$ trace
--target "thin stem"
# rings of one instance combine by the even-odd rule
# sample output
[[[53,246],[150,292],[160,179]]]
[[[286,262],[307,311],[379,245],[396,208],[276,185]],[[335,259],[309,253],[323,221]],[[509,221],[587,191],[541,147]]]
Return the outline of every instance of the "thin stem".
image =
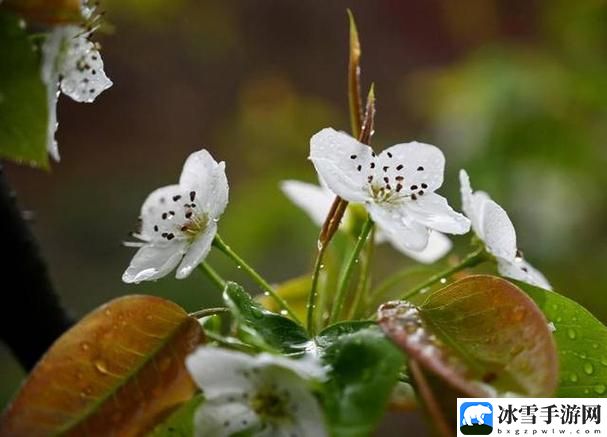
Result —
[[[255,348],[233,337],[226,337],[216,333],[212,331],[205,331],[205,336],[210,339],[218,343],[227,347],[247,352],[255,352],[256,350]]]
[[[224,290],[226,282],[208,263],[203,262],[198,266],[202,273],[203,273],[222,291]]]
[[[265,279],[260,275],[224,242],[219,235],[216,235],[214,240],[213,245],[222,252],[236,264],[240,268],[250,276],[251,278],[263,291],[269,293],[282,309],[286,311],[293,320],[299,322],[294,312],[283,298],[279,296]]]
[[[458,264],[430,277],[424,282],[414,288],[403,295],[401,299],[406,300],[416,295],[425,289],[431,286],[445,278],[447,278],[464,269],[473,267],[487,260],[488,259],[484,248],[479,248],[479,249],[469,254]]]
[[[362,250],[372,229],[374,224],[372,220],[369,216],[363,225],[361,232],[347,262],[339,280],[334,305],[333,305],[330,317],[330,323],[336,322],[341,313],[346,297],[346,292],[348,288],[349,281],[354,269],[354,265],[356,264]]]
[[[307,328],[311,337],[314,337],[316,332],[316,323],[314,315],[317,303],[319,293],[318,290],[318,284],[324,256],[326,245],[319,245],[315,261],[311,289],[308,297],[307,312]]]
[[[398,271],[387,278],[383,281],[372,291],[372,295],[376,298],[380,298],[389,290],[408,277],[414,274],[420,274],[426,272],[427,274],[428,267],[424,265],[416,265],[412,266],[409,266],[405,268]]]
[[[231,311],[226,307],[219,307],[215,308],[210,308],[204,309],[187,314],[191,317],[199,319],[202,318],[206,317],[223,313],[228,313]]]
[[[375,233],[375,228],[373,228],[368,238],[361,264],[361,271],[359,277],[359,281],[348,314],[348,319],[353,320],[357,316],[362,299],[367,303],[366,297],[370,287],[371,279],[371,267],[374,249]]]

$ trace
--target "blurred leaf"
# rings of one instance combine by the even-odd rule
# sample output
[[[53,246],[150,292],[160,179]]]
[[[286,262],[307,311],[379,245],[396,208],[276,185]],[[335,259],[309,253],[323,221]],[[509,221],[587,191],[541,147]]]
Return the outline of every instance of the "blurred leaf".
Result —
[[[148,430],[173,409],[193,396],[195,387],[184,365],[185,358],[202,339],[202,331],[197,321],[189,317],[181,307],[167,300],[150,296],[133,295],[116,299],[100,307],[88,315],[56,341],[32,372],[12,403],[0,419],[0,436],[92,435],[111,435],[132,436],[139,435]]]
[[[190,437],[194,436],[194,416],[197,409],[204,401],[204,397],[202,395],[198,395],[185,403],[174,412],[162,423],[155,427],[153,431],[147,435],[149,437]]]
[[[39,56],[18,18],[12,14],[0,10],[0,51],[2,58],[0,65],[0,155],[13,160],[44,168],[48,167],[47,143],[48,110],[46,86],[42,82]]]
[[[489,383],[499,393],[515,393],[519,395],[536,397],[551,396],[556,391],[558,371],[558,357],[554,341],[544,317],[533,301],[518,288],[507,281],[493,276],[478,275],[467,277],[429,295],[424,303],[418,307],[406,302],[392,302],[384,304],[379,310],[380,325],[389,336],[423,367],[441,377],[464,394],[483,397],[490,394]]]
[[[310,273],[289,280],[282,283],[275,287],[276,293],[281,297],[286,300],[289,305],[294,311],[299,320],[305,320],[306,316],[306,307],[308,294],[311,288],[312,274]],[[272,311],[278,311],[279,307],[275,300],[270,296],[261,295],[255,298],[264,307]]]
[[[350,115],[351,129],[352,134],[356,139],[360,135],[362,124],[362,104],[360,80],[360,66],[361,48],[356,23],[353,15],[350,9],[348,9],[349,29],[349,53],[348,76],[348,94]]]
[[[4,0],[5,6],[21,14],[25,19],[37,22],[51,24],[55,24],[75,22],[82,20],[81,7],[81,0]]]
[[[242,287],[235,283],[229,281],[224,292],[224,300],[239,324],[239,328],[250,337],[249,341],[262,348],[281,352],[287,354],[302,353],[309,339],[303,327],[290,319],[262,308]]]
[[[607,397],[607,328],[588,311],[580,305],[566,297],[555,292],[549,291],[520,282],[516,282],[536,303],[544,313],[548,320],[554,324],[556,330],[553,334],[556,341],[560,364],[560,383],[557,392],[557,396],[566,397]]]
[[[331,368],[326,386],[325,407],[328,419],[334,435],[343,436],[368,436],[373,431],[384,414],[392,392],[398,380],[398,376],[404,359],[402,354],[376,327],[357,330],[362,324],[349,324],[346,323],[332,326],[324,335],[325,339],[332,339],[322,351],[322,358]],[[343,335],[335,336],[340,331]]]
[[[319,347],[326,348],[338,340],[342,335],[352,334],[361,330],[376,326],[376,322],[362,321],[345,321],[336,323],[322,330],[317,336],[316,341]]]

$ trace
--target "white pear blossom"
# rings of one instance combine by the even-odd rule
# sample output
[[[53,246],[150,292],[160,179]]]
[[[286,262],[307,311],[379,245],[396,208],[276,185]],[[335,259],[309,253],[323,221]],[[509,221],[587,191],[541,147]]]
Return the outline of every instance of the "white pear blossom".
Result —
[[[499,273],[503,276],[518,280],[546,289],[551,290],[551,286],[544,275],[524,260],[517,249],[516,234],[514,227],[505,210],[489,197],[487,193],[480,191],[472,192],[469,176],[465,170],[460,170],[460,179],[463,211],[471,221],[473,230],[477,236],[485,245],[486,250],[496,258]]]
[[[56,106],[60,92],[79,102],[89,103],[94,101],[96,97],[113,84],[111,80],[106,76],[103,63],[97,44],[89,40],[92,31],[81,26],[73,25],[61,25],[55,27],[47,36],[42,48],[43,59],[41,73],[42,79],[47,88],[47,94],[49,117],[47,136],[47,147],[49,154],[58,162],[59,156],[55,135],[58,126],[56,111]],[[85,1],[82,5],[82,14],[87,19],[91,18],[94,8],[89,7]]]
[[[444,197],[433,192],[442,185],[445,160],[442,152],[436,146],[415,142],[394,145],[376,155],[370,147],[361,143],[345,133],[326,128],[314,135],[310,141],[310,157],[319,175],[333,192],[349,202],[364,204],[371,217],[393,244],[400,248],[419,251],[427,247],[431,230],[453,234],[463,234],[469,231],[470,224],[468,219],[451,208]]]
[[[281,183],[281,189],[290,200],[308,214],[308,215],[316,225],[322,226],[333,202],[335,198],[335,194],[328,188],[321,178],[319,178],[320,185],[316,185],[294,180],[286,180]],[[389,235],[384,232],[378,227],[375,233],[375,243],[378,244],[388,242],[397,250],[409,257],[421,263],[432,263],[438,260],[448,253],[452,246],[451,240],[443,234],[435,231],[430,232],[427,248],[420,251],[411,250],[400,244],[399,240],[392,240]],[[351,219],[349,210],[347,210],[344,217],[344,222],[348,223]]]
[[[212,242],[217,232],[217,223],[228,202],[228,184],[225,172],[225,162],[217,163],[206,149],[190,154],[185,163],[178,184],[166,186],[153,191],[144,202],[140,214],[141,226],[140,231],[133,236],[141,241],[127,244],[139,248],[122,277],[123,281],[129,283],[136,283],[146,280],[155,280],[164,276],[177,267],[176,278],[181,279],[187,277],[198,264],[202,262],[210,250]]]
[[[325,376],[325,371],[314,358],[296,360],[264,353],[254,356],[210,346],[201,346],[186,359],[186,366],[198,386],[202,389],[205,400],[196,413],[194,419],[196,436],[207,437],[225,437],[241,433],[258,437],[266,436],[303,437],[321,437],[328,436],[324,423],[324,417],[318,402],[310,390],[310,382],[314,380],[321,381]]]

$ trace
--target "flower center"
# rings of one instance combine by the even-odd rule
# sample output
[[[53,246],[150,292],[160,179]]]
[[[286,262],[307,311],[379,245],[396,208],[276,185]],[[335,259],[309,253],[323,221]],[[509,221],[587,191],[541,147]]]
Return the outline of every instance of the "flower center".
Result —
[[[285,419],[289,417],[288,411],[286,407],[289,399],[289,393],[286,391],[279,393],[275,390],[262,390],[253,397],[250,402],[251,407],[260,418],[275,420],[280,419]]]
[[[193,239],[200,233],[205,230],[209,222],[209,218],[205,213],[200,215],[192,215],[186,223],[180,229],[184,235],[188,239]]]

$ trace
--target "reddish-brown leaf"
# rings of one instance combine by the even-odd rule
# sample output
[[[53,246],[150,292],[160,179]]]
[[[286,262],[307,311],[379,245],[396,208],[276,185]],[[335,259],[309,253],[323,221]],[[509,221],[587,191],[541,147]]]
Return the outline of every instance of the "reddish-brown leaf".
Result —
[[[184,359],[202,339],[202,331],[197,320],[190,318],[182,308],[171,302],[157,297],[133,295],[116,299],[93,311],[56,341],[34,369],[14,400],[0,420],[0,436],[96,435],[129,436],[139,435],[150,429],[179,404],[192,397],[195,387],[184,366]]]

